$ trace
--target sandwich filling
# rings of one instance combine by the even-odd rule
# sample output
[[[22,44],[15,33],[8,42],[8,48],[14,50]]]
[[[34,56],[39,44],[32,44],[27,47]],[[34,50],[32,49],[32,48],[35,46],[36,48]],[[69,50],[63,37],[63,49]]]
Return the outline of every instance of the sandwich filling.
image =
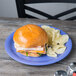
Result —
[[[42,54],[46,54],[45,47],[44,45],[43,47],[41,46],[30,48],[24,48],[20,46],[16,43],[14,43],[14,45],[16,49],[16,51],[24,55],[29,56],[36,56],[34,57],[39,56]]]

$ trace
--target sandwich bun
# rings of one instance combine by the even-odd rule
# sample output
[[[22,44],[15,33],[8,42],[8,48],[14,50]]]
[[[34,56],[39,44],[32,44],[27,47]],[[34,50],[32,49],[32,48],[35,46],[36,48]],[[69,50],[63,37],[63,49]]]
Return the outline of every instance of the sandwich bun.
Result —
[[[16,30],[16,32],[14,34],[13,38],[14,42],[18,44],[20,47],[29,48],[40,46],[44,46],[48,41],[48,37],[46,32],[44,31],[45,30],[40,27],[36,25],[32,24],[28,24],[26,25],[25,25]]]

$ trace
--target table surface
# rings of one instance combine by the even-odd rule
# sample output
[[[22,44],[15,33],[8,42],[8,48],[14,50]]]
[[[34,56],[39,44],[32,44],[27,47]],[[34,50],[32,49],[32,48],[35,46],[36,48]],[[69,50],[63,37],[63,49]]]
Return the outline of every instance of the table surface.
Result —
[[[76,60],[76,21],[68,21],[52,20],[46,20],[30,19],[25,19],[9,18],[0,18],[0,76],[54,76],[54,73],[58,70],[66,70],[67,65],[71,63],[71,62],[75,62]],[[24,25],[25,25],[28,24],[33,24],[50,25],[58,28],[64,31],[69,34],[69,35],[71,38],[73,43],[73,47],[71,53],[64,59],[59,62],[56,63],[51,65],[45,66],[38,66],[40,67],[35,66],[31,66],[22,64],[18,62],[17,62],[8,56],[6,52],[4,47],[5,39],[13,32],[18,28]]]

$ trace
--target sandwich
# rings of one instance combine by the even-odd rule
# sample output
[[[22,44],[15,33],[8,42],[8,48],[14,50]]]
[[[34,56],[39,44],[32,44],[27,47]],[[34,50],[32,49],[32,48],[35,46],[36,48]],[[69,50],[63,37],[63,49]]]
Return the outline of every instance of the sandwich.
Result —
[[[45,30],[38,26],[33,24],[29,24],[25,25],[17,29],[14,34],[13,38],[14,44],[15,49],[16,47],[16,52],[20,52],[19,53],[26,56],[37,57],[41,56],[42,54],[46,54],[46,46],[48,42],[48,37],[46,32],[45,31]]]

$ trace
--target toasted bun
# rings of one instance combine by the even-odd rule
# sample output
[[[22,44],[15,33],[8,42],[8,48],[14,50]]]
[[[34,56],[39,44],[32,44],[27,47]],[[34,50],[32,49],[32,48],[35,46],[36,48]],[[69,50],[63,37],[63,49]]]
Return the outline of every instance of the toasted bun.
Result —
[[[48,42],[48,38],[46,32],[40,27],[36,25],[32,24],[27,24],[29,25],[25,25],[16,30],[16,32],[14,34],[13,38],[14,42],[18,44],[20,46],[26,48],[34,47],[39,46],[43,46]]]

